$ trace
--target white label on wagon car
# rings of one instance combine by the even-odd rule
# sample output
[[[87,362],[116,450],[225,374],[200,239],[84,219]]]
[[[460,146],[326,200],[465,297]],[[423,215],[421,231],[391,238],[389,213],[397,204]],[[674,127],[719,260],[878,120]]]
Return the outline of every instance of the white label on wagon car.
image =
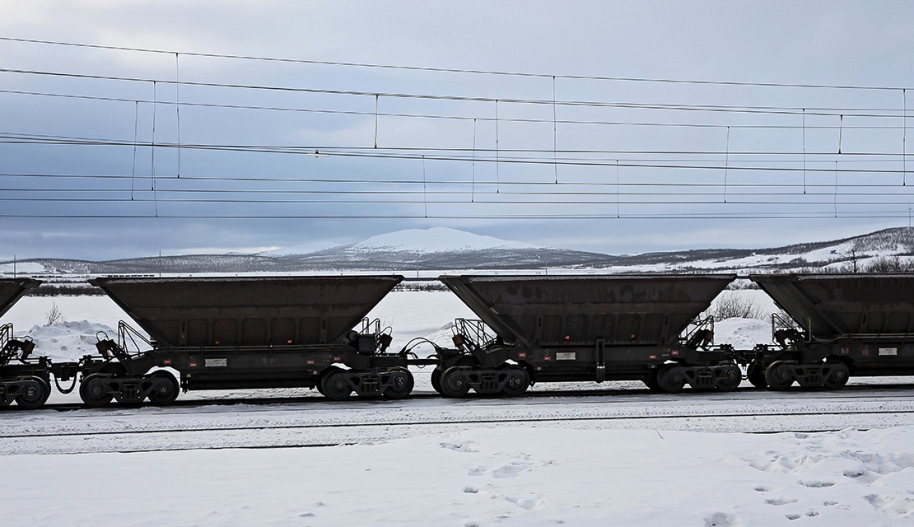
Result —
[[[897,356],[897,348],[893,347],[891,348],[879,348],[879,355],[882,356]]]
[[[556,355],[556,360],[560,361],[567,360],[576,360],[576,352],[557,352]]]
[[[215,358],[213,359],[205,359],[205,367],[227,367],[227,358]]]

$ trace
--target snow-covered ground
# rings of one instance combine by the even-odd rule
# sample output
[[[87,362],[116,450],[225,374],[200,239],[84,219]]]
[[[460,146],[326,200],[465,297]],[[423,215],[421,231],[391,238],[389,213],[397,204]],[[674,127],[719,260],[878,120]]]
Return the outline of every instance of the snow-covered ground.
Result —
[[[0,477],[5,482],[0,517],[25,525],[424,525],[439,526],[539,525],[653,525],[738,526],[770,525],[910,525],[914,513],[914,388],[780,393],[749,389],[729,394],[649,395],[640,383],[589,383],[536,386],[534,392],[569,389],[617,391],[581,397],[540,393],[524,398],[447,400],[428,396],[427,371],[417,371],[417,397],[401,401],[327,401],[319,397],[277,403],[191,406],[22,411],[13,406],[0,414]],[[1,319],[15,324],[17,336],[31,334],[41,353],[70,361],[93,351],[96,331],[112,331],[126,315],[106,297],[25,297]],[[429,337],[446,345],[451,332],[445,327],[455,318],[473,315],[448,292],[393,292],[371,314],[393,328],[396,349],[415,337]],[[744,348],[770,339],[769,321],[732,319],[716,323],[717,342]],[[242,398],[246,391],[183,393],[180,399]],[[53,301],[69,322],[43,327]],[[260,390],[249,394],[281,397],[306,395],[307,390]],[[56,395],[52,402],[79,400],[73,395]],[[895,378],[890,383],[912,383],[911,378]]]

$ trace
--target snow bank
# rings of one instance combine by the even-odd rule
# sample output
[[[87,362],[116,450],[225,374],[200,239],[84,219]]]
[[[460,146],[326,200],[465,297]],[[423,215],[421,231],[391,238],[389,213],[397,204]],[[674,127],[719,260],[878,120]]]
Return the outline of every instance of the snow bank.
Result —
[[[757,344],[769,343],[772,339],[771,322],[766,320],[737,318],[732,318],[714,322],[714,343],[718,345],[723,344],[729,344],[738,350],[750,350]]]
[[[2,475],[29,474],[6,488],[0,506],[0,517],[16,518],[21,524],[50,525],[63,519],[74,525],[258,525],[491,526],[616,525],[635,526],[679,525],[732,527],[757,525],[906,526],[914,519],[914,427],[883,430],[759,435],[652,431],[536,429],[503,426],[496,429],[470,429],[447,436],[418,437],[385,443],[316,448],[153,452],[126,454],[7,456],[0,465]],[[105,470],[104,487],[60,475],[97,474],[100,467],[126,466],[131,470]]]
[[[95,346],[97,340],[96,336],[102,333],[106,334],[109,338],[117,339],[117,330],[104,324],[94,323],[84,320],[80,321],[71,321],[50,325],[34,326],[27,333],[40,347],[40,355],[47,356],[56,362],[74,361],[87,354],[97,354]]]

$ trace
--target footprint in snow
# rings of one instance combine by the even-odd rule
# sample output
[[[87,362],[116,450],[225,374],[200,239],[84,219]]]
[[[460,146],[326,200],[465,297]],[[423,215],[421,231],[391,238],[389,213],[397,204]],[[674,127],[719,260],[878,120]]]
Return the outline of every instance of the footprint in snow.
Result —
[[[485,467],[481,466],[476,466],[478,467],[473,468],[468,471],[469,476],[481,476],[485,474],[487,470]]]
[[[530,469],[532,465],[528,463],[517,462],[513,462],[496,469],[492,471],[492,476],[496,478],[513,478],[525,471]]]
[[[457,442],[445,442],[440,444],[441,447],[444,448],[460,452],[474,453],[480,451],[478,445],[475,441],[461,441]]]
[[[795,503],[799,501],[796,499],[792,499],[779,498],[775,499],[769,499],[764,502],[770,505],[778,506]]]
[[[504,496],[506,500],[526,510],[533,510],[540,509],[545,506],[545,502],[538,498],[521,498],[508,496]]]
[[[885,495],[871,494],[864,497],[872,506],[888,515],[895,516],[904,516],[914,511],[914,498],[891,495]]]
[[[825,488],[830,487],[835,485],[835,483],[822,481],[805,481],[799,480],[798,484],[811,488]]]
[[[721,512],[717,512],[705,518],[705,522],[704,527],[734,527],[738,524],[738,520],[735,516],[727,514]]]

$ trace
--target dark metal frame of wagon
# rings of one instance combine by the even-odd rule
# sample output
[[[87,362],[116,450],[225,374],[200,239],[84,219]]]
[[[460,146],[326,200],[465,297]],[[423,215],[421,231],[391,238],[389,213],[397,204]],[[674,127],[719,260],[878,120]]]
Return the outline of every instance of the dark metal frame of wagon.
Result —
[[[751,380],[754,384],[780,390],[787,389],[795,382],[804,387],[842,388],[851,376],[914,375],[914,274],[785,274],[781,275],[750,275],[750,279],[761,287],[793,320],[773,317],[773,334],[778,346],[762,347],[753,361]]]
[[[733,279],[736,275],[603,275],[599,276],[443,276],[439,278],[482,320],[477,322],[458,320],[455,325],[455,349],[439,351],[440,362],[433,375],[433,386],[446,396],[462,396],[471,388],[482,394],[504,393],[513,396],[524,392],[517,384],[531,385],[537,382],[632,380],[643,381],[654,390],[677,392],[687,383],[694,388],[732,390],[740,383],[742,374],[737,364],[739,357],[730,347],[709,347],[713,329],[704,320],[688,334],[682,334],[688,326]],[[565,321],[557,322],[550,329],[543,329],[553,309],[567,309],[566,315],[584,317],[572,324],[586,329],[579,339],[556,330],[565,328]],[[632,332],[629,342],[597,324],[586,323],[587,317],[612,317],[614,330],[619,326],[644,328],[644,336]],[[496,333],[495,339],[480,339],[482,323]],[[540,294],[541,304],[525,304],[522,299]],[[548,295],[561,297],[560,301],[541,300]],[[480,291],[480,284],[489,281],[489,291]],[[629,317],[627,325],[621,324],[622,317]],[[511,299],[503,298],[510,289]],[[523,288],[531,289],[525,293],[518,292]]]
[[[103,336],[96,345],[100,355],[86,358],[80,366],[83,376],[80,393],[85,403],[94,406],[106,405],[113,398],[124,403],[138,403],[147,398],[157,404],[168,404],[177,397],[178,389],[191,390],[314,387],[331,399],[343,399],[353,392],[362,396],[406,397],[412,389],[413,379],[407,368],[410,362],[404,353],[387,353],[390,337],[381,331],[378,323],[370,324],[363,318],[362,331],[351,331],[351,325],[371,309],[401,280],[401,276],[363,276],[359,277],[286,277],[266,279],[206,279],[140,280],[95,279],[89,282],[100,287],[149,333],[161,338],[147,340],[128,324],[121,322],[116,340]],[[301,337],[301,342],[274,344],[270,332],[261,333],[261,343],[243,344],[245,336],[238,331],[230,343],[184,344],[188,321],[201,320],[206,328],[212,328],[226,312],[241,317],[235,327],[240,329],[252,321],[278,313],[285,319],[300,317],[294,333],[281,338],[290,342]],[[349,287],[342,299],[322,299],[321,308],[314,308],[310,302],[286,298],[280,305],[256,306],[239,305],[231,295],[246,287],[241,303],[254,304],[259,290],[319,286]],[[161,289],[172,290],[182,288],[209,287],[209,296],[201,300],[190,295],[183,303],[155,305],[164,302]],[[175,317],[180,326],[179,333],[167,331],[169,317]],[[217,293],[224,304],[215,305],[212,288],[224,288]],[[177,372],[180,383],[169,384],[170,370]],[[317,323],[309,333],[296,328],[306,324]],[[152,306],[143,305],[143,299],[157,296]],[[358,289],[366,284],[373,290],[360,293]],[[207,339],[215,335],[211,329],[206,329]],[[346,302],[344,310],[335,303]],[[133,296],[123,294],[124,288]],[[328,322],[330,315],[338,317]]]

